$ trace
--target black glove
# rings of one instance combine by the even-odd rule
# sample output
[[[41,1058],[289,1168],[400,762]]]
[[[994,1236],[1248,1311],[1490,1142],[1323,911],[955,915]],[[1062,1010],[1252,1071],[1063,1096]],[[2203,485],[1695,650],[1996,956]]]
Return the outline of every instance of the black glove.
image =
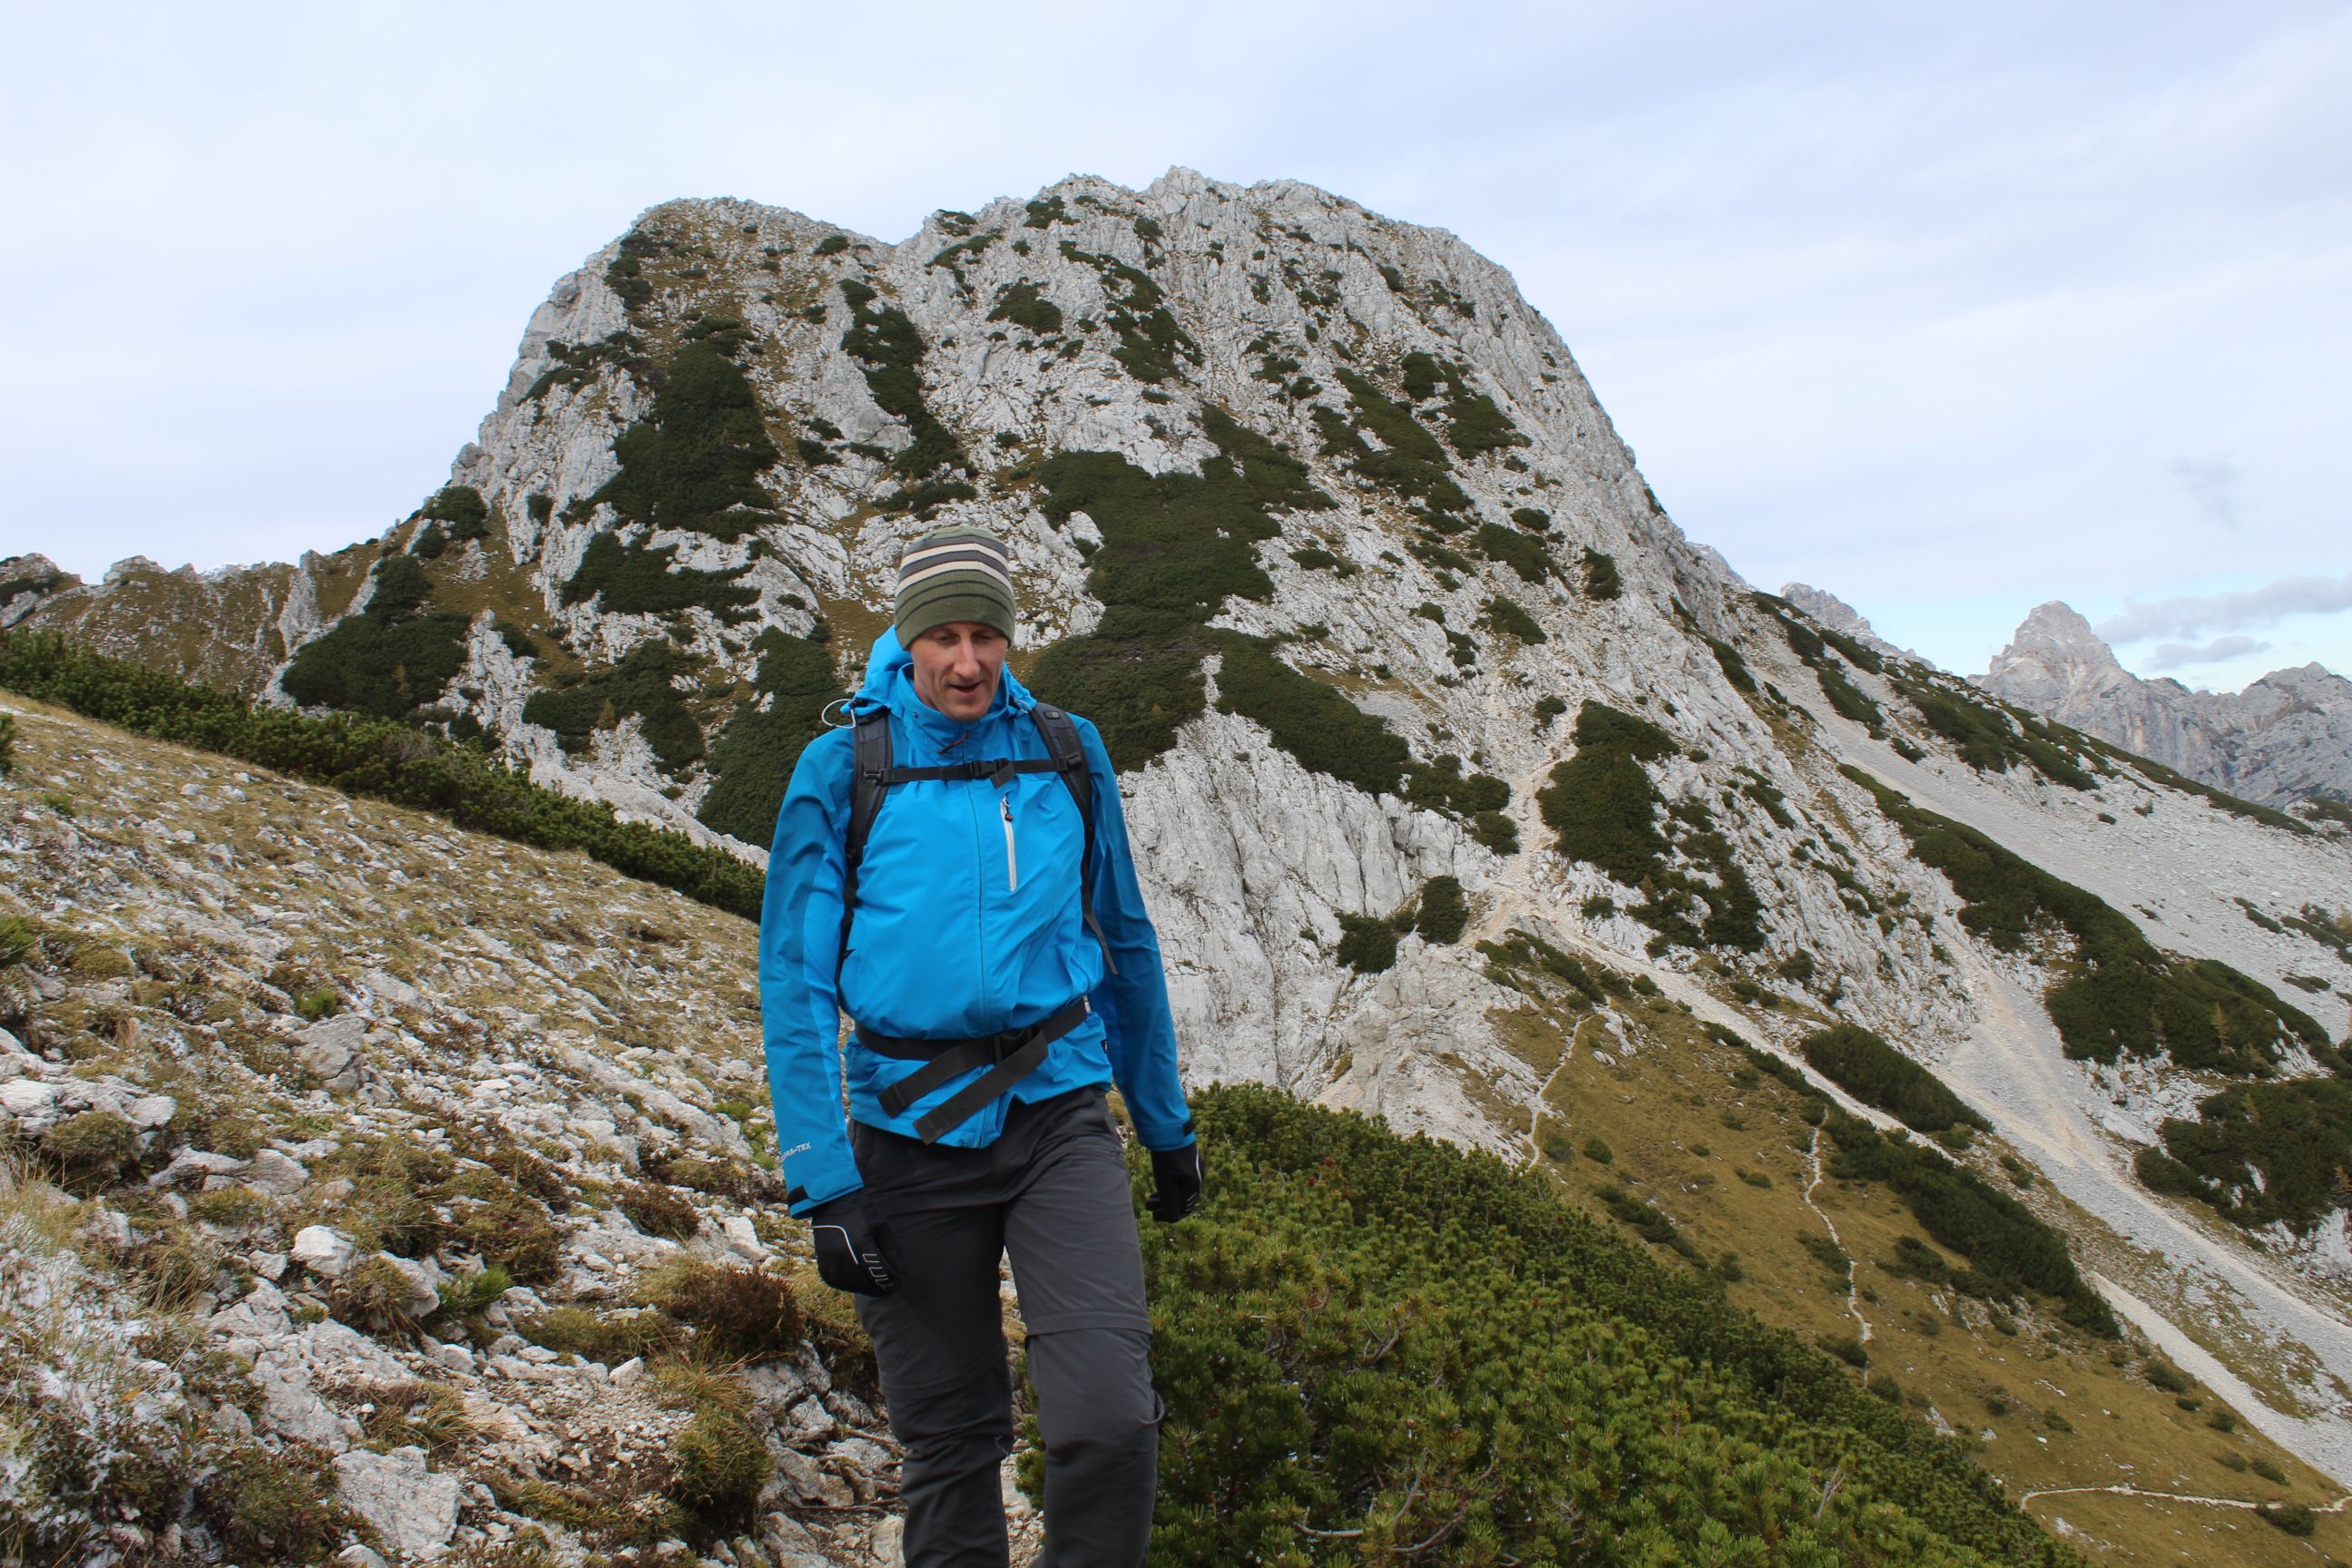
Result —
[[[812,1226],[819,1274],[825,1283],[843,1290],[859,1294],[889,1295],[899,1288],[891,1230],[862,1189],[820,1203],[806,1215]]]
[[[1146,1205],[1156,1220],[1171,1224],[1194,1212],[1201,1201],[1205,1173],[1198,1138],[1177,1149],[1150,1152],[1155,1188]]]

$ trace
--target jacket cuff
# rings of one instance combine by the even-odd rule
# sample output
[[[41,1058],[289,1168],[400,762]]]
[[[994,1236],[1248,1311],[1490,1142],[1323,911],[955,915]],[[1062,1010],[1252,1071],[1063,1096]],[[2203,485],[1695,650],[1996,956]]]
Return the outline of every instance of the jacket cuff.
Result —
[[[1135,1120],[1138,1139],[1147,1150],[1155,1152],[1173,1151],[1189,1145],[1196,1141],[1194,1120],[1188,1116],[1180,1123],[1147,1123],[1139,1118]]]
[[[861,1181],[853,1180],[845,1184],[827,1186],[818,1192],[798,1187],[788,1188],[786,1194],[790,1213],[795,1217],[805,1217],[816,1208],[832,1200],[861,1190],[863,1185]]]

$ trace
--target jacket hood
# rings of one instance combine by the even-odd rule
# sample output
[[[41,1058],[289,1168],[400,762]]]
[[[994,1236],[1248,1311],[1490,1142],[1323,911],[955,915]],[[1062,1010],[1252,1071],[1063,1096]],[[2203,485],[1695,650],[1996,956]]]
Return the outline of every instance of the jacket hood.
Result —
[[[924,702],[912,687],[911,657],[897,638],[895,627],[886,627],[873,642],[865,679],[848,704],[853,718],[876,710],[892,710],[911,720],[924,714],[942,723],[954,724]],[[1008,664],[1002,671],[994,700],[981,722],[1006,712],[1026,712],[1035,700],[1019,681]]]

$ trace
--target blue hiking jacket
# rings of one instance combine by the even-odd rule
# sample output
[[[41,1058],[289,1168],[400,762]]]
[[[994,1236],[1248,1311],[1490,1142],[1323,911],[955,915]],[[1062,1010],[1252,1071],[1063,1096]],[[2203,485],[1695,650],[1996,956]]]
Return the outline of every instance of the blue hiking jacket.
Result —
[[[784,1176],[795,1215],[861,1186],[842,1113],[845,1067],[850,1118],[913,1137],[916,1120],[964,1088],[984,1068],[956,1077],[894,1118],[881,1108],[879,1092],[924,1064],[879,1056],[851,1038],[838,1045],[841,1013],[887,1037],[978,1037],[1042,1021],[1083,994],[1092,1015],[1053,1045],[1039,1068],[938,1141],[946,1146],[985,1147],[1001,1134],[1011,1100],[1032,1102],[1081,1088],[1117,1084],[1147,1149],[1173,1149],[1192,1141],[1160,956],[1133,866],[1116,775],[1094,725],[1076,719],[1090,770],[1097,826],[1093,907],[1118,970],[1107,976],[1101,946],[1083,922],[1080,893],[1085,827],[1069,787],[1054,773],[1015,773],[1001,789],[989,781],[918,781],[889,785],[860,860],[855,919],[835,992],[854,747],[849,728],[822,733],[803,751],[780,812],[767,877],[759,944],[766,1062]],[[916,695],[909,657],[887,629],[877,640],[851,713],[888,712],[896,767],[927,767],[978,759],[1048,757],[1027,692],[1007,668],[989,712],[969,726],[948,717]]]

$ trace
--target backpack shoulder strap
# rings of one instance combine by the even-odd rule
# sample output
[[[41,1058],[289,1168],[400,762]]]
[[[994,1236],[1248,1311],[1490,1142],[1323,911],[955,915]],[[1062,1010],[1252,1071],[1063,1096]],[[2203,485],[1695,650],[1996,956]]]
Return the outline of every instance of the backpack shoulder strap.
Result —
[[[836,958],[836,994],[841,968],[845,960],[856,901],[856,890],[861,857],[889,784],[894,752],[887,711],[879,710],[859,715],[853,729],[853,769],[850,817],[844,840],[845,859],[840,940]]]
[[[1108,973],[1118,973],[1107,940],[1096,918],[1093,902],[1095,854],[1097,844],[1096,818],[1093,807],[1093,777],[1076,726],[1067,711],[1040,701],[1033,703],[1031,714],[1057,771],[1080,812],[1085,831],[1081,878],[1081,913],[1087,926],[1102,950]]]

